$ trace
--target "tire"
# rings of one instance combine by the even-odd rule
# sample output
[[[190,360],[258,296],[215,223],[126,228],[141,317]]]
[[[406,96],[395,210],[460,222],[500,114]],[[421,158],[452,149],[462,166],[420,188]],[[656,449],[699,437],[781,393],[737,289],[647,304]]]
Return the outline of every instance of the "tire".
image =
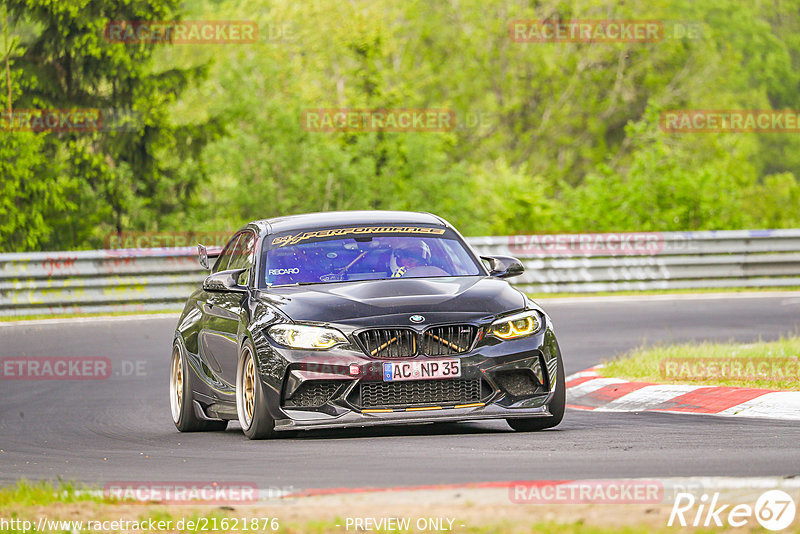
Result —
[[[238,419],[246,437],[252,440],[264,439],[275,436],[274,421],[269,415],[266,404],[266,397],[255,364],[253,343],[248,339],[244,343],[240,352],[239,364],[237,368],[236,391],[236,399]]]
[[[192,374],[180,345],[177,341],[173,346],[170,370],[170,405],[173,422],[178,430],[182,432],[213,431],[221,431],[226,429],[228,421],[209,421],[198,418],[194,410],[192,379]]]
[[[548,417],[518,418],[510,418],[506,420],[509,425],[513,430],[521,432],[527,432],[543,430],[557,426],[562,421],[565,410],[566,395],[565,394],[565,382],[563,362],[559,351],[557,363],[557,370],[556,391],[554,396],[549,405],[549,409],[552,415]]]

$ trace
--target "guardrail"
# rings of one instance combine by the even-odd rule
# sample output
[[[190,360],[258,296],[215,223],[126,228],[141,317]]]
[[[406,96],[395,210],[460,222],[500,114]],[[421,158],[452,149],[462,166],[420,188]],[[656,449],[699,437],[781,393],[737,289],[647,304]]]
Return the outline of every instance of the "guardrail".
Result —
[[[657,289],[800,286],[800,229],[782,230],[646,233],[541,235],[468,238],[470,245],[481,255],[501,254],[519,257],[527,268],[524,274],[509,281],[533,294]],[[162,249],[136,249],[0,254],[0,315],[60,314],[111,311],[144,311],[181,308],[186,298],[208,273],[200,267],[195,247]]]
[[[473,238],[468,241],[480,254],[506,254],[520,258],[527,269],[520,277],[512,279],[517,286],[532,293],[622,291],[627,290],[800,286],[800,229],[758,230],[561,235],[553,236],[518,236]]]

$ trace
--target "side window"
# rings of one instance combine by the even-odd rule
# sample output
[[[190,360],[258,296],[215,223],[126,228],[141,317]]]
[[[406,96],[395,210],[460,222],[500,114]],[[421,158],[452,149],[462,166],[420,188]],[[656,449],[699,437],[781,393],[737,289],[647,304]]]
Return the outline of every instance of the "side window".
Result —
[[[241,234],[236,234],[227,244],[218,258],[211,272],[214,273],[228,269],[229,262],[233,253],[236,249],[236,244]]]
[[[249,268],[253,265],[255,236],[252,232],[248,231],[242,234],[232,254],[228,269],[234,269]],[[247,285],[249,274],[249,270],[241,274],[238,282],[242,285]]]

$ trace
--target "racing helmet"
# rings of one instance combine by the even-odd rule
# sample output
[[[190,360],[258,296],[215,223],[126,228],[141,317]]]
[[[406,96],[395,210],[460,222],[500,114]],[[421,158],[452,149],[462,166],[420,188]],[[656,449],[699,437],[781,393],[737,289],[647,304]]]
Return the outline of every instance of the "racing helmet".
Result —
[[[404,265],[399,264],[397,260],[412,259],[417,261],[422,265],[430,265],[431,253],[429,245],[422,240],[408,241],[393,249],[390,260],[390,267],[393,273],[398,272]]]

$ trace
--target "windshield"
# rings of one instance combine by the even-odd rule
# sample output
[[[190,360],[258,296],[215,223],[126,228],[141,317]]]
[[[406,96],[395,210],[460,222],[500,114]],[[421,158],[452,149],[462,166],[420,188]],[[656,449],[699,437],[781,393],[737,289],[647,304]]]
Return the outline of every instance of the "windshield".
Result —
[[[261,277],[262,287],[295,284],[308,284],[395,278],[417,278],[459,276],[473,276],[483,274],[478,263],[453,231],[439,227],[409,226],[397,227],[392,226],[368,227],[362,226],[278,234],[268,237],[264,245]]]

